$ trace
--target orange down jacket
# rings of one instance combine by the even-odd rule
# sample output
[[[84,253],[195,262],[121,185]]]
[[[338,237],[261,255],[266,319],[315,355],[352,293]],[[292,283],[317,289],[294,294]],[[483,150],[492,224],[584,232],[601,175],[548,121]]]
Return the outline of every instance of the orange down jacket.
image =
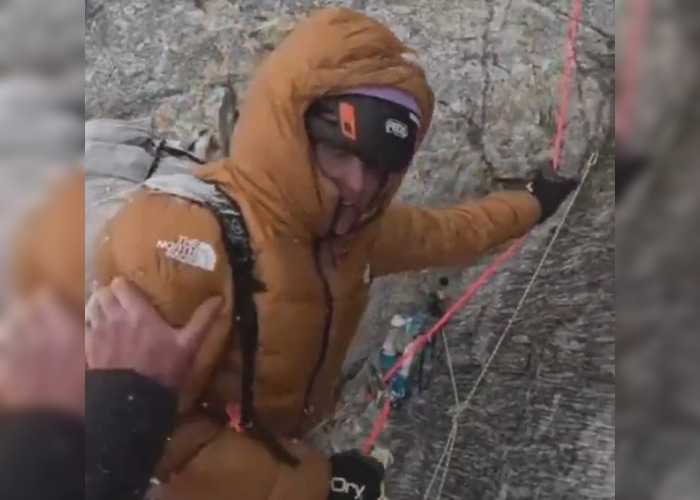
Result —
[[[541,216],[538,202],[527,192],[502,192],[449,208],[435,209],[391,203],[400,183],[394,182],[375,211],[380,214],[360,230],[341,239],[323,239],[318,236],[333,202],[312,162],[303,122],[304,109],[317,97],[367,85],[384,85],[402,89],[415,97],[422,111],[421,141],[430,125],[434,99],[422,69],[414,63],[410,51],[385,26],[361,14],[342,9],[321,10],[302,22],[260,66],[251,84],[232,139],[232,156],[196,172],[202,178],[218,182],[242,207],[256,260],[255,273],[266,288],[255,295],[259,326],[259,343],[256,357],[255,406],[265,424],[302,463],[294,469],[275,460],[261,443],[208,417],[205,406],[210,399],[233,403],[240,401],[241,352],[232,328],[234,290],[218,224],[205,208],[143,189],[104,227],[104,236],[97,240],[92,268],[98,282],[105,285],[121,274],[142,288],[169,323],[183,325],[197,306],[208,297],[222,295],[226,304],[214,329],[196,356],[194,371],[180,395],[180,420],[156,474],[163,483],[157,495],[164,500],[323,500],[328,496],[330,471],[327,458],[304,441],[303,434],[334,411],[334,394],[343,362],[366,305],[372,279],[384,275],[439,266],[466,265],[491,248],[527,232]],[[54,239],[52,253],[41,250],[52,237],[44,233],[25,240],[24,262],[17,265],[32,279],[49,278],[81,302],[85,276],[67,276],[68,269],[76,273],[82,263],[65,264],[83,252],[66,250],[61,258]],[[209,243],[216,253],[215,267],[209,271],[167,258],[162,242],[173,242],[183,237]],[[51,218],[73,211],[64,205],[48,211]],[[69,206],[70,195],[57,202]]]

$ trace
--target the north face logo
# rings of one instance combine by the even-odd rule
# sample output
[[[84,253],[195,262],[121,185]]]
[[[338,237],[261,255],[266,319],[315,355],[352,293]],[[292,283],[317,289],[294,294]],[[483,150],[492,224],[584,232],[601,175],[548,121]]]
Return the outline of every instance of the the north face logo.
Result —
[[[400,121],[393,119],[389,119],[386,121],[385,128],[386,132],[405,140],[408,136],[408,126]]]
[[[211,244],[201,241],[180,236],[178,241],[169,241],[159,240],[156,245],[157,248],[165,250],[165,255],[174,260],[210,271],[214,271],[216,264],[216,254]]]

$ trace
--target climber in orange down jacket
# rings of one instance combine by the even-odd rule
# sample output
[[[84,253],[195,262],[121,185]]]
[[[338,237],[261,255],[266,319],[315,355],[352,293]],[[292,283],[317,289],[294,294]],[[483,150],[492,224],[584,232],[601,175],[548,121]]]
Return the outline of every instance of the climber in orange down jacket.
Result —
[[[379,473],[356,454],[328,458],[303,439],[307,432],[334,411],[334,395],[345,357],[366,305],[372,280],[385,275],[440,266],[465,266],[497,245],[520,236],[553,214],[577,183],[537,174],[529,190],[500,192],[456,206],[432,209],[392,202],[431,123],[435,98],[412,53],[385,26],[367,16],[342,9],[323,10],[304,20],[260,66],[252,81],[232,138],[232,156],[195,171],[196,178],[212,183],[239,205],[249,237],[256,286],[246,290],[234,286],[232,255],[219,221],[206,206],[143,187],[106,226],[97,242],[91,266],[98,282],[104,286],[120,274],[140,286],[168,322],[181,326],[204,299],[221,294],[225,299],[219,322],[196,356],[194,372],[179,396],[179,421],[156,473],[161,485],[156,495],[163,500],[315,500],[355,498],[361,488],[366,500],[378,498]],[[235,310],[248,293],[254,297],[255,325],[239,321],[242,311]],[[243,428],[235,429],[227,422],[226,410],[234,407],[246,415]],[[75,276],[63,288],[81,290],[83,276]],[[253,328],[255,339],[248,343],[238,329]],[[46,272],[61,279],[66,273]]]

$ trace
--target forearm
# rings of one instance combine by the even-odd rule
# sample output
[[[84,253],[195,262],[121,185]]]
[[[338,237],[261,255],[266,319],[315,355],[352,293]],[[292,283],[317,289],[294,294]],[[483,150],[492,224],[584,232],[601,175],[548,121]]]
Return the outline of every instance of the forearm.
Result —
[[[76,418],[63,413],[46,410],[32,410],[4,415],[0,420],[0,497],[4,500],[71,500],[82,498],[83,490],[82,480],[84,468],[84,429],[83,422]]]
[[[539,202],[527,192],[513,191],[497,193],[465,204],[443,209],[432,209],[397,205],[389,209],[382,224],[381,232],[372,254],[371,266],[373,275],[378,276],[391,273],[420,270],[425,268],[467,265],[492,248],[509,240],[523,235],[535,225],[541,215]]]
[[[134,372],[123,370],[88,371],[86,377],[85,482],[84,499],[89,500],[142,500],[154,468],[164,449],[166,441],[173,429],[176,413],[176,395],[159,384]]]

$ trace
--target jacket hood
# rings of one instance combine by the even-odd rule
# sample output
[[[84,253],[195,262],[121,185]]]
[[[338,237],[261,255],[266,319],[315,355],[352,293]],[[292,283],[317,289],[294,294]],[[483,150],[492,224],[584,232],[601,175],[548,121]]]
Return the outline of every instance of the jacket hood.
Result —
[[[335,208],[313,163],[310,143],[305,130],[304,115],[310,104],[319,97],[344,93],[360,87],[383,86],[402,90],[415,98],[421,110],[421,127],[418,145],[423,141],[433,113],[434,96],[426,80],[424,71],[415,63],[415,53],[400,42],[387,27],[365,15],[345,9],[324,9],[301,21],[292,32],[260,66],[252,80],[232,138],[232,156],[224,163],[242,190],[250,193],[278,230],[298,236],[321,235],[326,215]],[[401,182],[399,177],[386,188],[380,209],[384,209],[395,195]]]

